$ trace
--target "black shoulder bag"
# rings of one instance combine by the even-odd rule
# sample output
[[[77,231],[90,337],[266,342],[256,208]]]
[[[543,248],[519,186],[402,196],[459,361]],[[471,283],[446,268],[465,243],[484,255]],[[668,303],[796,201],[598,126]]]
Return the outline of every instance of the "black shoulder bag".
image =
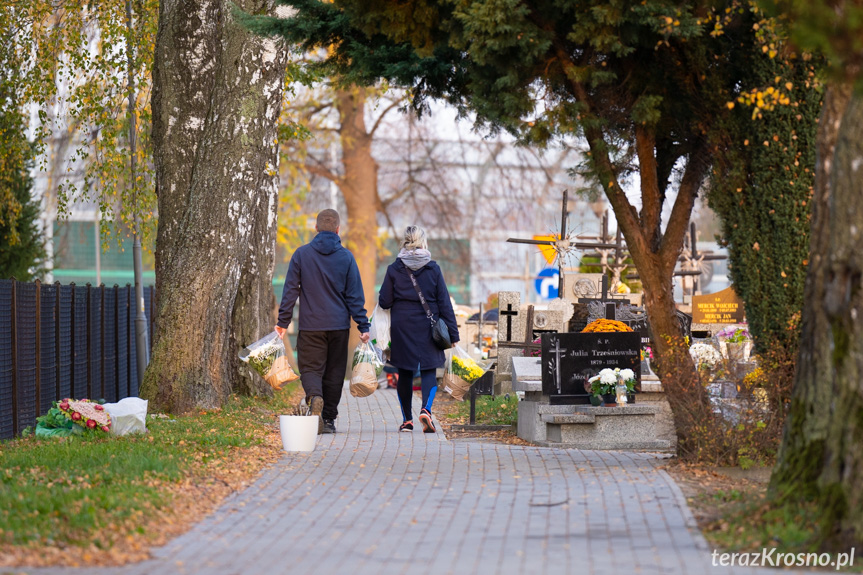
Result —
[[[412,272],[408,272],[413,285],[423,306],[431,325],[433,341],[438,349],[443,350],[451,348],[452,344],[448,330],[444,321],[440,318],[435,322],[433,315]]]

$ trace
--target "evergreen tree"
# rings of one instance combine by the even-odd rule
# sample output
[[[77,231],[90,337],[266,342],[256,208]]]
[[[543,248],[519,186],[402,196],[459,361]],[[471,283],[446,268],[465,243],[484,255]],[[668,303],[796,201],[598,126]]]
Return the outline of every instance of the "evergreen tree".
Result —
[[[676,319],[672,280],[695,199],[715,154],[710,128],[727,110],[725,103],[737,96],[741,78],[734,58],[754,42],[753,12],[732,1],[675,3],[659,0],[624,0],[612,3],[598,0],[479,0],[468,2],[421,0],[402,2],[347,0],[325,3],[314,0],[291,0],[296,15],[290,19],[247,18],[248,25],[262,33],[283,36],[307,49],[329,46],[328,65],[349,81],[367,85],[382,78],[412,91],[414,109],[422,112],[428,98],[444,98],[464,113],[473,113],[481,127],[510,131],[522,141],[548,143],[556,139],[583,136],[589,147],[586,171],[601,186],[611,204],[644,288],[644,300],[660,357],[658,369],[667,390],[677,426],[679,445],[683,453],[698,453],[701,448],[697,430],[712,413]],[[631,203],[621,185],[628,175],[640,184],[641,210]],[[674,197],[668,224],[661,226],[663,206]]]
[[[39,202],[31,197],[32,181],[30,173],[33,163],[33,150],[24,133],[24,116],[14,104],[15,99],[2,92],[7,83],[0,81],[0,148],[0,279],[14,277],[21,281],[30,281],[38,277],[45,253],[42,237],[37,222],[40,212]]]
[[[722,223],[721,243],[728,248],[730,276],[737,292],[746,303],[746,313],[765,378],[771,409],[764,417],[767,427],[764,434],[778,445],[790,396],[799,345],[800,323],[809,250],[812,196],[814,183],[817,117],[820,111],[822,91],[818,74],[821,58],[797,57],[772,19],[759,20],[758,42],[739,55],[738,64],[748,75],[747,85],[737,99],[728,103],[732,110],[717,127],[718,138],[725,142],[717,156],[708,197],[711,208],[720,216]]]

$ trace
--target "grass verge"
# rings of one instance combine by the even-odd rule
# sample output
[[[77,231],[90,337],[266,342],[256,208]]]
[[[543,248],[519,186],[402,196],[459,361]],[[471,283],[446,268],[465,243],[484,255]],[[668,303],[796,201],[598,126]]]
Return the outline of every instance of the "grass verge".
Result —
[[[477,396],[475,407],[475,419],[477,425],[513,425],[517,424],[518,397],[514,394],[508,397],[504,396]],[[449,423],[468,422],[470,413],[470,402],[469,397],[462,402],[456,402],[453,411],[445,415]]]
[[[148,557],[148,547],[164,543],[213,510],[229,493],[244,488],[261,470],[281,456],[277,414],[287,413],[303,394],[296,383],[276,393],[272,399],[231,397],[222,409],[196,412],[172,418],[147,419],[148,433],[121,437],[87,434],[65,438],[24,438],[0,443],[0,566],[28,565],[39,566],[62,564],[68,566],[91,564],[115,565]]]
[[[778,505],[767,498],[767,485],[770,469],[713,468],[674,462],[665,467],[681,488],[697,522],[711,550],[716,550],[719,557],[724,553],[750,554],[749,561],[758,553],[758,566],[782,566],[783,554],[793,554],[796,562],[800,554],[809,555],[810,569],[816,556],[822,560],[817,527],[820,510],[814,505],[805,501],[791,501]],[[858,548],[854,565],[843,568],[840,572],[862,572],[863,566]],[[835,562],[842,559],[834,553],[829,556],[828,564],[820,569],[836,572]],[[795,567],[806,569],[807,565],[796,563]]]

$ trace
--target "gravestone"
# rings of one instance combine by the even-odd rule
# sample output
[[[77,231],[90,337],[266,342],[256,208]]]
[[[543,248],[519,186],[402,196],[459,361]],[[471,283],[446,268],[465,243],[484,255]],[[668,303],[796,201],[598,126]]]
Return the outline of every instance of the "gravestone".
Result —
[[[563,297],[573,302],[577,302],[580,299],[599,297],[601,293],[602,278],[604,274],[600,273],[574,273],[570,274],[566,274],[566,280],[565,285],[569,288]]]
[[[601,283],[601,291],[599,295],[591,298],[580,298],[577,303],[588,304],[592,304],[596,302],[602,303],[605,307],[605,313],[603,317],[606,319],[615,319],[615,314],[616,306],[622,304],[629,304],[629,300],[622,298],[614,298],[609,294],[608,287],[608,277],[602,274]]]
[[[603,284],[602,279],[605,274],[599,273],[571,273],[566,275],[566,280],[567,292],[562,296],[572,302],[577,303],[582,300],[593,299],[598,299],[603,297]],[[607,289],[606,299],[625,300],[634,305],[642,305],[642,293],[616,293]]]
[[[644,308],[626,304],[615,304],[615,319],[627,325],[640,335],[643,347],[649,346],[651,341],[651,335],[648,320]],[[608,317],[607,305],[597,301],[588,303],[588,322]],[[692,333],[691,328],[693,321],[692,316],[678,310],[676,312],[678,324],[684,336],[692,340]]]
[[[622,304],[616,307],[616,319],[630,327],[634,332],[638,333],[641,339],[642,349],[650,346],[651,337],[649,331],[649,326],[646,313],[643,307],[632,305]],[[601,311],[601,308],[591,309],[591,317]],[[602,316],[597,315],[597,318]]]
[[[505,342],[519,341],[524,338],[526,323],[525,313],[520,304],[520,292],[508,291],[501,291],[499,296],[498,343]],[[499,347],[498,351],[497,367],[495,371],[495,383],[499,385],[501,393],[508,393],[511,385],[511,357],[523,357],[523,350],[514,348]]]
[[[687,338],[691,346],[692,338],[692,332],[691,328],[693,323],[693,316],[682,311],[676,309],[676,314],[678,323],[684,336]]]
[[[567,331],[577,333],[582,331],[587,325],[589,323],[588,318],[589,315],[588,304],[574,303],[573,306],[573,315],[569,323]]]
[[[744,303],[734,290],[732,286],[716,293],[692,296],[692,315],[691,322],[698,324],[732,324],[741,323],[745,320]]]
[[[588,379],[598,374],[601,369],[608,368],[632,369],[636,376],[636,390],[640,385],[640,358],[641,344],[639,334],[632,332],[613,332],[611,333],[571,333],[543,334],[542,339],[542,394],[549,397],[551,405],[590,404],[590,396]]]
[[[524,333],[524,315],[520,309],[520,292],[508,291],[502,291],[498,293],[499,298],[498,309],[499,307],[498,332],[498,341],[505,341],[509,342],[522,337]]]
[[[629,293],[627,294],[612,294],[616,298],[627,299],[631,305],[638,307],[642,307],[643,303],[643,293]]]
[[[541,310],[535,310],[533,318],[533,333],[535,338],[544,333],[555,333],[565,331],[568,324],[568,318],[565,318],[564,312],[559,309],[551,309],[555,302],[563,302],[565,306],[571,309],[571,303],[559,299],[549,304],[549,309]],[[557,304],[556,308],[560,308],[561,304]]]

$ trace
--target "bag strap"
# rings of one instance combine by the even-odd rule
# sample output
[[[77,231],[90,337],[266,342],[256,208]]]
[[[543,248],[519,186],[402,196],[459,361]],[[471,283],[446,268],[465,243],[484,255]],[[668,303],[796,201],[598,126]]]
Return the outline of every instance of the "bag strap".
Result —
[[[432,326],[436,325],[435,324],[434,318],[429,306],[426,301],[418,284],[412,272],[407,272],[415,289],[419,297],[420,301],[423,306],[429,320]]]

